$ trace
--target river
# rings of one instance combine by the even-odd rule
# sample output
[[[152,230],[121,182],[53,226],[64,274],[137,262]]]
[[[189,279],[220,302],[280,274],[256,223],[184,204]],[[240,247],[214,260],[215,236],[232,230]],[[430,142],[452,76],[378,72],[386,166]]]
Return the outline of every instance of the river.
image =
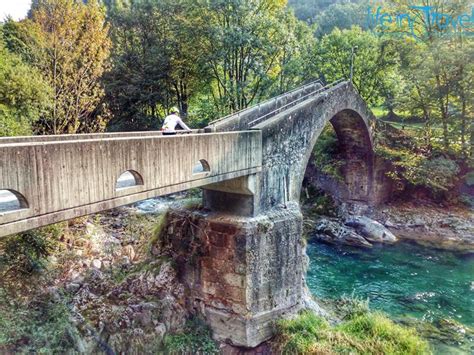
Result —
[[[309,243],[307,251],[310,261],[307,277],[307,283],[312,293],[319,298],[327,299],[353,295],[368,300],[371,309],[384,311],[396,320],[407,316],[435,323],[442,319],[451,319],[470,327],[474,327],[474,256],[427,248],[405,243],[379,246],[369,250],[364,250],[345,247],[336,247],[323,244]]]

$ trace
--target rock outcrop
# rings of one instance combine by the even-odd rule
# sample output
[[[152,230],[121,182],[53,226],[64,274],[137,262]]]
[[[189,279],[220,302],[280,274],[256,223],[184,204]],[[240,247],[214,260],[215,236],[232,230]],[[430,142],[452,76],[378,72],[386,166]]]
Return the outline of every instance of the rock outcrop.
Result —
[[[367,217],[363,216],[353,216],[345,220],[345,225],[353,228],[361,235],[370,242],[379,243],[394,243],[398,240],[393,233],[388,230],[385,226],[378,222]]]
[[[313,234],[316,239],[326,243],[335,244],[347,245],[359,247],[369,248],[373,245],[369,242],[362,236],[356,233],[355,230],[342,224],[341,222],[336,219],[322,218],[316,222],[315,229],[314,228],[315,233]]]
[[[426,246],[443,249],[470,253],[474,253],[474,211],[453,206],[449,208],[441,208],[437,206],[422,206],[409,203],[405,203],[407,204],[386,206],[382,209],[374,210],[369,216],[379,221],[390,230],[397,235],[400,240],[405,240]]]
[[[331,244],[355,246],[356,247],[371,248],[374,243],[386,243],[390,244],[396,242],[398,238],[380,223],[367,217],[361,216],[348,216],[345,220],[341,219],[325,217],[321,217],[315,222],[314,231],[312,235],[316,240]]]

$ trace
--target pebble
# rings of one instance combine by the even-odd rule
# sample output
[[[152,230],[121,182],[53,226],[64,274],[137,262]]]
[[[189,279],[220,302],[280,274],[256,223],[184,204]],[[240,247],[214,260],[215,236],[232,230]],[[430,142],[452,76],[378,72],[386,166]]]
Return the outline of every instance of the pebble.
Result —
[[[102,265],[101,261],[99,259],[96,259],[92,260],[91,266],[96,269],[100,269]]]

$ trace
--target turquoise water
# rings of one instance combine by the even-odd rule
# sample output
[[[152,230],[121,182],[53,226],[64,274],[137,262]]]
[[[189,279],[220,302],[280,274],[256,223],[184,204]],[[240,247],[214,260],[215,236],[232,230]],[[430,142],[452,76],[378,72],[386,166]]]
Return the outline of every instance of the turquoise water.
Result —
[[[348,294],[370,299],[370,308],[383,311],[394,317],[409,316],[428,321],[434,321],[444,318],[450,318],[470,327],[474,327],[474,256],[461,255],[451,252],[425,248],[411,244],[401,243],[391,246],[386,245],[368,250],[350,249],[346,247],[340,248],[323,244],[309,243],[307,251],[310,261],[307,277],[308,285],[313,294],[321,298],[337,298]]]

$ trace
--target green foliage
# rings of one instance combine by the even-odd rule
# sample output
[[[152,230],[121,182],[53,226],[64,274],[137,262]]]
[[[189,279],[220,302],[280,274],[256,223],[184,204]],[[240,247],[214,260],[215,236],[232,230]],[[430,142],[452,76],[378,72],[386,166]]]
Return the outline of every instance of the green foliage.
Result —
[[[324,173],[340,181],[344,181],[344,177],[342,172],[342,168],[345,162],[340,151],[338,139],[332,125],[328,124],[325,127],[318,138],[312,153],[313,161],[317,168]]]
[[[165,227],[167,226],[169,218],[169,213],[167,210],[166,212],[160,215],[155,221],[153,229],[152,236],[149,240],[147,247],[149,253],[153,254],[153,250],[154,248],[158,248],[158,249],[162,246],[160,245],[161,241],[161,237]]]
[[[167,114],[170,107],[177,105],[183,116],[187,117],[189,100],[199,87],[206,84],[206,78],[203,73],[203,62],[201,58],[204,52],[202,48],[201,34],[198,27],[198,18],[194,16],[192,1],[177,2],[164,0],[165,1],[144,1],[132,2],[129,6],[113,9],[109,14],[112,27],[111,34],[113,44],[111,69],[105,76],[107,96],[114,118],[110,124],[110,130],[130,130],[157,129],[161,124],[161,119]]]
[[[37,229],[36,229],[6,238],[1,245],[3,252],[0,258],[0,266],[3,271],[3,278],[7,273],[28,275],[43,270],[47,263],[47,257],[51,255],[58,247],[58,241],[64,232],[64,224],[57,224]]]
[[[38,71],[22,61],[20,56],[10,52],[5,46],[4,42],[0,37],[0,136],[27,135],[32,133],[32,126],[39,118],[44,116],[51,104],[52,90]]]
[[[458,164],[451,159],[444,157],[430,157],[403,147],[394,148],[385,146],[378,146],[376,152],[381,156],[391,161],[396,169],[388,173],[388,176],[395,180],[406,182],[414,186],[421,186],[427,188],[435,193],[445,192],[453,188],[457,180],[460,169]]]
[[[337,28],[330,33],[322,37],[312,56],[312,63],[314,67],[314,72],[319,72],[320,76],[327,82],[332,82],[343,78],[348,79],[350,74],[352,48],[357,47],[356,54],[354,58],[354,72],[353,83],[365,101],[371,105],[381,104],[386,96],[393,88],[392,84],[398,80],[397,65],[398,61],[396,48],[390,40],[381,39],[371,32],[363,31],[359,26],[341,30]]]
[[[184,330],[182,332],[172,335],[165,336],[164,343],[166,353],[171,354],[218,354],[219,350],[216,343],[212,339],[211,332],[209,329],[201,320],[195,318],[187,322]]]
[[[108,27],[105,22],[105,10],[97,0],[84,2],[72,0],[38,0],[33,3],[28,19],[17,25],[9,24],[6,39],[10,49],[16,51],[33,67],[37,69],[52,91],[52,101],[46,113],[36,122],[35,129],[37,133],[55,134],[98,131],[103,130],[106,116],[102,102],[104,93],[100,80],[105,69],[109,53],[110,41],[108,37]]]
[[[370,309],[369,308],[369,299],[362,299],[353,295],[349,296],[344,296],[339,299],[335,301],[335,308],[338,316],[344,320],[351,319],[358,317],[363,316],[369,313]]]
[[[332,4],[336,1],[333,0],[288,0],[288,6],[294,10],[296,16],[301,20],[309,22],[313,22],[315,17],[321,12],[328,8]]]
[[[344,29],[348,29],[353,26],[357,26],[365,30],[367,26],[367,10],[368,4],[364,1],[358,2],[345,2],[339,3],[337,2],[332,4],[314,18],[317,26],[317,35],[319,36],[330,33],[335,28]]]
[[[304,190],[302,193],[302,202],[306,209],[305,214],[311,216],[317,216],[321,215],[328,216],[332,216],[336,217],[338,210],[336,203],[332,197],[321,189],[318,189],[312,186],[314,185],[304,186]]]
[[[0,306],[0,351],[10,353],[37,353],[41,354],[64,353],[66,350],[75,348],[76,341],[79,337],[78,331],[71,320],[70,315],[70,311],[65,303],[57,300],[50,296],[44,296],[41,301],[27,303],[23,304],[16,301],[2,302]],[[0,288],[0,295],[2,299],[6,300],[10,298],[4,289]]]
[[[200,41],[194,41],[202,44],[204,67],[208,75],[209,89],[215,105],[222,114],[245,108],[252,104],[262,100],[272,89],[273,84],[281,88],[287,85],[289,73],[296,73],[294,67],[298,61],[297,59],[306,48],[310,37],[310,32],[305,30],[305,25],[296,21],[293,15],[285,10],[285,2],[280,0],[230,0],[225,2],[219,1],[199,2],[200,8],[196,8],[196,13],[200,18],[197,32],[201,37]]]
[[[406,328],[395,324],[385,316],[379,313],[367,313],[354,316],[350,319],[336,326],[332,326],[324,319],[308,311],[302,313],[295,319],[278,321],[277,327],[276,346],[279,352],[286,354],[334,353],[369,354],[430,354],[427,342],[421,339],[413,329]]]

